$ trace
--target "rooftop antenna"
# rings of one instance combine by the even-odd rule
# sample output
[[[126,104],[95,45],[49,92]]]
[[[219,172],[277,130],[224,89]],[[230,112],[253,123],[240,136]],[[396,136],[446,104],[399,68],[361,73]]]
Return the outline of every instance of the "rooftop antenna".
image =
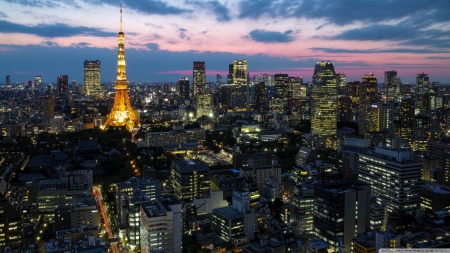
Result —
[[[122,32],[122,1],[120,1],[120,32]]]

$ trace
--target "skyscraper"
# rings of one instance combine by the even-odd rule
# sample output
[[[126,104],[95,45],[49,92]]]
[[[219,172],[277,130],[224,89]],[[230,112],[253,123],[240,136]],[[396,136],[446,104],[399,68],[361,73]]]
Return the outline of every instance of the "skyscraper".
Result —
[[[220,86],[220,96],[219,98],[220,102],[220,106],[222,110],[223,111],[227,111],[232,108],[232,96],[233,88],[231,84],[225,84]]]
[[[323,61],[316,63],[314,73],[312,77],[312,86],[313,84],[311,95],[312,104],[311,113],[311,130],[312,134],[316,134],[321,138],[325,139],[327,147],[331,147],[331,138],[336,134],[337,120],[337,80],[333,62],[325,62]]]
[[[347,84],[346,75],[345,73],[339,73],[335,76],[337,77],[338,93],[339,95],[343,95],[345,92]]]
[[[200,92],[204,91],[206,83],[206,77],[205,62],[203,61],[194,61],[193,64],[193,92],[194,98],[198,92]]]
[[[104,127],[124,127],[130,131],[136,126],[140,127],[140,123],[137,117],[137,113],[133,109],[130,103],[128,95],[128,83],[126,73],[126,69],[124,47],[124,33],[122,30],[122,6],[120,12],[120,31],[118,34],[118,39],[119,43],[118,50],[118,56],[117,75],[115,83],[116,91],[115,101],[110,113],[107,118]]]
[[[186,77],[179,79],[179,81],[177,83],[177,91],[179,95],[179,97],[182,101],[183,105],[186,99],[189,99],[189,85],[190,87],[189,79]]]
[[[198,118],[204,116],[212,116],[213,112],[213,97],[212,92],[208,91],[204,91],[206,92],[198,92],[196,96],[196,117]]]
[[[93,61],[84,60],[84,83],[86,94],[86,95],[91,96],[96,96],[100,94],[101,86],[101,63],[99,60]]]
[[[237,83],[238,84],[234,84],[231,86],[232,90],[232,105],[234,112],[246,112],[248,108],[248,86],[247,84],[243,84]]]
[[[10,77],[10,75],[7,75],[6,77],[6,81],[5,88],[9,90],[12,88]]]
[[[54,98],[50,96],[51,97],[44,98],[43,103],[43,114],[44,118],[49,119],[54,117]]]
[[[61,75],[57,77],[57,94],[60,95],[67,95],[68,93],[68,76],[66,75]]]
[[[290,104],[294,107],[301,107],[302,101],[306,101],[307,92],[306,91],[306,86],[303,86],[303,78],[301,77],[290,77],[289,86],[290,86],[289,91],[290,100],[291,100]]]
[[[234,64],[229,64],[229,71],[227,77],[227,84],[232,84],[233,82],[233,74]]]
[[[417,109],[422,112],[426,111],[428,108],[429,101],[428,100],[428,94],[430,90],[430,85],[429,78],[428,74],[423,73],[421,74],[417,74],[416,81],[416,109]]]
[[[247,85],[248,83],[248,69],[247,62],[244,58],[244,60],[235,60],[233,66],[233,84],[243,84]]]
[[[430,87],[429,77],[428,74],[423,73],[421,74],[417,74],[416,81],[416,86],[417,92],[416,92],[418,96],[424,95],[428,94]]]
[[[360,90],[359,95],[360,93],[359,112],[359,120],[358,124],[360,132],[360,134],[365,134],[370,131],[369,126],[371,123],[370,115],[373,107],[371,107],[379,102],[378,96],[378,92],[377,79],[374,74],[368,74],[363,76],[360,86]]]
[[[385,102],[392,102],[397,100],[397,91],[400,87],[398,86],[400,85],[399,80],[397,76],[397,71],[393,70],[391,71],[385,71],[384,81],[383,88],[383,98]]]
[[[42,76],[35,76],[35,81],[34,86],[35,88],[39,88],[39,87],[42,82]]]
[[[266,86],[264,82],[259,82],[261,83],[256,84],[254,88],[254,96],[255,110],[261,112],[265,111],[264,110],[264,108],[266,108],[268,104],[267,97],[267,91]]]
[[[415,101],[411,98],[406,98],[408,99],[403,99],[400,105],[400,136],[405,140],[410,141],[412,138],[414,126],[415,105]]]
[[[289,98],[289,78],[288,74],[275,74],[275,92],[274,97],[277,98],[281,99],[285,99]]]

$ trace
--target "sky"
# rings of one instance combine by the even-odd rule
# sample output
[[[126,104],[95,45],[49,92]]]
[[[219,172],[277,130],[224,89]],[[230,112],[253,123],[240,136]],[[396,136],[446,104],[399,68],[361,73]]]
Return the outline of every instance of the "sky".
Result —
[[[428,73],[432,82],[450,83],[450,0],[444,0],[308,0],[123,0],[123,30],[125,34],[125,53],[128,81],[172,82],[187,76],[191,81],[193,61],[206,61],[207,81],[215,81],[216,74],[221,74],[225,82],[229,64],[234,60],[247,59],[250,75],[286,73],[292,76],[302,76],[306,82],[311,80],[315,63],[321,61],[333,61],[337,73],[347,73],[347,81],[358,81],[365,74],[373,73],[378,77],[379,83],[383,82],[385,70],[396,70],[403,82],[415,83],[415,76],[419,73]],[[44,82],[54,83],[58,75],[68,75],[70,80],[83,81],[83,64],[85,60],[101,60],[101,81],[108,82],[115,80],[117,60],[117,35],[120,17],[120,0],[0,0],[0,84],[4,83],[6,75],[10,75],[13,83],[34,80],[34,76],[41,75]]]

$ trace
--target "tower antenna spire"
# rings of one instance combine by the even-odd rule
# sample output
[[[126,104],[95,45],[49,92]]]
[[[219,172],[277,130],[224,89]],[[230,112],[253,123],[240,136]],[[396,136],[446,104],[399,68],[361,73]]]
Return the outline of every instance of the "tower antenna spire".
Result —
[[[122,1],[120,1],[120,32],[122,32]]]

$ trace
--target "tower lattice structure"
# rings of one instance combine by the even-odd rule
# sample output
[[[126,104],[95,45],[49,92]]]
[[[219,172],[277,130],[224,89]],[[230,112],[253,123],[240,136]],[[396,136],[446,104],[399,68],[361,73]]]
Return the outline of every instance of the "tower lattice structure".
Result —
[[[118,56],[117,75],[115,83],[116,90],[115,101],[110,113],[107,118],[104,127],[124,127],[131,132],[135,126],[140,127],[140,123],[137,117],[136,113],[131,106],[128,94],[128,83],[126,75],[126,68],[124,48],[124,33],[122,30],[122,6],[120,9],[120,31],[118,34]]]

